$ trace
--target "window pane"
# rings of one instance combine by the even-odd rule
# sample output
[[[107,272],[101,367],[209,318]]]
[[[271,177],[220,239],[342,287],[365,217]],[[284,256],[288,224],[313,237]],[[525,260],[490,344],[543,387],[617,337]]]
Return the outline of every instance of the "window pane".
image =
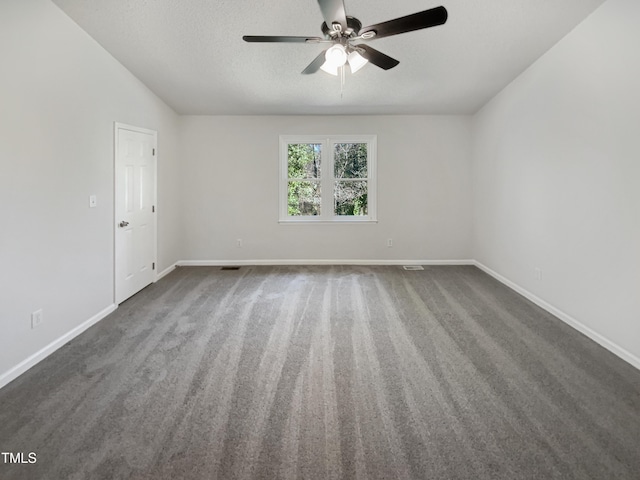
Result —
[[[288,178],[320,178],[321,150],[322,144],[288,144]]]
[[[368,215],[368,181],[335,181],[334,215],[364,216]]]
[[[334,168],[335,178],[367,178],[367,143],[336,143],[334,146]]]
[[[304,181],[288,181],[288,216],[311,216],[320,215],[320,206],[321,202],[320,193],[320,185],[318,182]]]

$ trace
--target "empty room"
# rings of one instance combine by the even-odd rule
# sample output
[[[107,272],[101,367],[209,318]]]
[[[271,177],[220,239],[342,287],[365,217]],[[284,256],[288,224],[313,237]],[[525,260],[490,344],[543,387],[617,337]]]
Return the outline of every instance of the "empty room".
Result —
[[[0,427],[0,479],[638,479],[640,469],[640,3],[636,0],[493,0],[487,1],[241,0],[1,0],[0,5]]]

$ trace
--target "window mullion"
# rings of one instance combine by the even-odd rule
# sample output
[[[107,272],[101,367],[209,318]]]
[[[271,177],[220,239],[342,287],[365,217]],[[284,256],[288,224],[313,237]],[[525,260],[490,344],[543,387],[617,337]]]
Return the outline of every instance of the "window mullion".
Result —
[[[326,139],[323,145],[323,150],[327,153],[322,156],[328,161],[324,168],[322,169],[321,180],[322,209],[321,216],[323,219],[330,220],[334,215],[333,209],[334,189],[333,175],[334,173],[334,157],[331,139]]]

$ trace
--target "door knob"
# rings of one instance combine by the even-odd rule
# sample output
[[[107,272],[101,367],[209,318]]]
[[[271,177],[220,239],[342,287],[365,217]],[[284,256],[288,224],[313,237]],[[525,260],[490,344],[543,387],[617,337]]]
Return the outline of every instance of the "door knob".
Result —
[[[125,221],[122,221],[119,223],[119,227],[123,228],[129,225],[129,222]]]

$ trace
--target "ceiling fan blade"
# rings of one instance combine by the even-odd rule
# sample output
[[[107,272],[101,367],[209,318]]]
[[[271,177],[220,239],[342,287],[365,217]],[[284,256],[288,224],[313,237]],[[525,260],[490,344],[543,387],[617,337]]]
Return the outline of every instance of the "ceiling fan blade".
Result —
[[[331,29],[331,25],[335,22],[339,23],[344,31],[347,29],[347,22],[345,9],[343,0],[318,0],[318,3],[327,26]]]
[[[356,48],[362,57],[363,57],[371,63],[385,70],[388,70],[396,66],[401,62],[393,58],[386,55],[379,51],[368,46],[369,45],[360,44],[356,46]]]
[[[246,35],[242,37],[244,41],[252,43],[258,43],[262,42],[271,43],[318,43],[325,40],[323,38],[317,37],[289,36],[258,36]]]
[[[312,74],[317,72],[326,60],[325,56],[326,50],[324,50],[300,73],[305,74]]]
[[[408,32],[436,26],[444,24],[447,20],[448,16],[447,10],[442,6],[377,24],[362,28],[358,34],[362,36],[368,32],[374,31],[376,35],[372,38],[379,38]]]

